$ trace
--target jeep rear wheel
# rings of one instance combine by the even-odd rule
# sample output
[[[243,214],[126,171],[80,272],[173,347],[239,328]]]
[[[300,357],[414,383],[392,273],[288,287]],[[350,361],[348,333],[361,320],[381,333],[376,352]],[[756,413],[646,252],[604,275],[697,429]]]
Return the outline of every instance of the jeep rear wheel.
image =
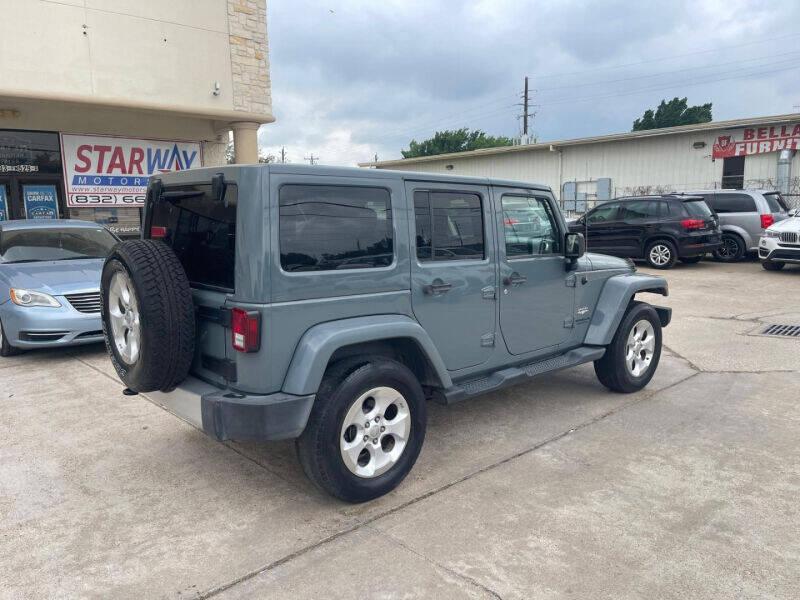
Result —
[[[621,393],[631,393],[641,390],[650,382],[657,368],[660,358],[662,346],[662,333],[660,320],[654,308],[648,304],[639,302],[632,302],[604,356],[594,363],[595,372],[600,382],[610,390]]]
[[[172,250],[163,242],[152,240],[135,240],[118,244],[105,262],[101,278],[101,315],[106,347],[119,377],[127,387],[137,392],[170,391],[187,377],[194,352],[195,326],[194,306],[188,280],[182,266]]]
[[[421,449],[426,431],[426,405],[422,388],[413,373],[402,364],[389,359],[365,357],[345,360],[329,369],[321,385],[305,430],[296,443],[298,457],[307,476],[320,488],[336,497],[349,502],[362,502],[376,498],[394,489],[412,469]]]

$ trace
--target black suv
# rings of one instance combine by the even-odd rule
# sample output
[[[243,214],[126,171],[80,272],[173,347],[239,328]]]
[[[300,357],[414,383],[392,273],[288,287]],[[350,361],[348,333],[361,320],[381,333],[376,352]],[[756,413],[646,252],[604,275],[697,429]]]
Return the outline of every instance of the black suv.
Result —
[[[671,195],[659,195],[616,199],[599,205],[569,225],[571,231],[585,233],[588,250],[595,252],[636,259],[645,259],[650,266],[659,269],[671,268],[679,258],[684,263],[698,263],[706,253],[715,251],[721,245],[721,234],[717,218],[701,196]]]

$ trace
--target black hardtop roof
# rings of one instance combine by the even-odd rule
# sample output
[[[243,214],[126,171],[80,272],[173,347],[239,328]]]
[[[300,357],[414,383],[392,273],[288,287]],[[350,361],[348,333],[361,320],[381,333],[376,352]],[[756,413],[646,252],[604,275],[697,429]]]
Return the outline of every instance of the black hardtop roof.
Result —
[[[213,175],[222,171],[229,173],[233,170],[265,169],[272,173],[357,178],[381,180],[391,179],[398,180],[469,184],[524,188],[551,192],[551,187],[535,183],[493,178],[433,173],[347,167],[337,167],[318,165],[262,164],[260,165],[227,165],[220,167],[206,167],[173,173],[165,173],[157,175],[166,186],[172,183],[187,183],[187,178],[200,180],[209,179]]]

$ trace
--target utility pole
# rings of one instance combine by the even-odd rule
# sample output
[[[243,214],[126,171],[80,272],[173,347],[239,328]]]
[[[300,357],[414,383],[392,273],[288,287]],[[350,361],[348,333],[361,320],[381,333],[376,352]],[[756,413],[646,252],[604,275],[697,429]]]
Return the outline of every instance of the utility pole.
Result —
[[[375,153],[374,158],[374,163],[377,163],[379,160],[379,158],[377,153]]]
[[[286,154],[285,147],[282,146],[280,156],[280,163],[285,164],[286,162]]]
[[[528,131],[528,124],[529,102],[529,80],[528,76],[525,76],[524,81],[524,100],[523,123],[523,136],[527,141]]]
[[[316,163],[320,158],[319,156],[314,157],[313,152],[309,155],[311,156],[304,157],[304,160],[308,161],[311,166],[315,165]]]

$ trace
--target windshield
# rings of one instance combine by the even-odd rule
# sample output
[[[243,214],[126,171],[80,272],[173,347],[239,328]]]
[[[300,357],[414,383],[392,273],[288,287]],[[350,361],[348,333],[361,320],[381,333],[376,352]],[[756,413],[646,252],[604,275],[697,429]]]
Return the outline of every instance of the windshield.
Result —
[[[684,201],[683,204],[689,216],[696,217],[707,218],[712,216],[712,212],[704,200],[692,200],[690,201]]]
[[[769,208],[772,213],[777,213],[787,211],[788,207],[779,192],[774,192],[770,193],[765,193],[764,196],[768,204]]]
[[[75,227],[49,228],[4,231],[0,236],[0,260],[4,263],[68,260],[91,258],[106,258],[117,241],[115,237],[104,228],[79,228]]]

